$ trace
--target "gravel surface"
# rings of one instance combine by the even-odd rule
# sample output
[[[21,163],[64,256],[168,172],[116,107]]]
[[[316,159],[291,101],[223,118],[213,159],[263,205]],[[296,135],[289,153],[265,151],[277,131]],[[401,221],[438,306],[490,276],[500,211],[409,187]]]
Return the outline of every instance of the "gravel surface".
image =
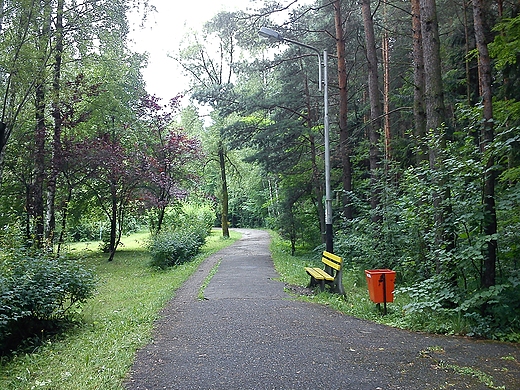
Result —
[[[141,389],[369,389],[499,389],[520,390],[520,350],[519,345],[415,333],[396,329],[343,315],[325,306],[296,301],[284,291],[285,284],[278,282],[269,251],[269,235],[262,231],[241,229],[242,239],[207,259],[163,311],[161,319],[157,322],[153,342],[139,351],[125,386],[128,390]],[[220,267],[204,292],[205,300],[197,300],[198,291],[209,272],[221,260]],[[307,290],[288,286],[290,290],[305,294]]]

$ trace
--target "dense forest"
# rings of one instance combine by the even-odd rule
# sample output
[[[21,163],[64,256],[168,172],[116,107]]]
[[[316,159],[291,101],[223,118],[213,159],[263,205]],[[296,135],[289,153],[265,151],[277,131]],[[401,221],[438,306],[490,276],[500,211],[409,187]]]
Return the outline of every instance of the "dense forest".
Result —
[[[148,58],[129,49],[129,13],[139,11],[143,18],[154,11],[153,2],[113,0],[0,0],[0,183],[1,271],[7,276],[6,255],[26,248],[58,257],[65,242],[100,238],[111,261],[125,232],[146,227],[156,233],[173,222],[180,203],[189,201],[215,207],[215,221],[228,237],[228,227],[266,227],[280,232],[292,245],[293,252],[325,246],[328,225],[325,208],[332,206],[333,251],[344,258],[348,269],[391,268],[397,271],[400,292],[412,297],[408,312],[430,312],[437,316],[460,316],[473,323],[472,334],[517,339],[520,329],[520,77],[520,2],[511,0],[342,0],[307,2],[250,1],[248,11],[222,12],[207,22],[201,32],[188,34],[182,42],[172,43],[171,55],[191,81],[189,91],[176,91],[168,103],[148,94],[141,73]],[[265,26],[279,33],[278,39],[265,39],[257,33]],[[326,197],[325,165],[329,164],[331,193]],[[200,114],[200,107],[211,110],[209,121]],[[185,107],[181,96],[189,96],[193,104]],[[0,324],[7,312],[0,307]]]

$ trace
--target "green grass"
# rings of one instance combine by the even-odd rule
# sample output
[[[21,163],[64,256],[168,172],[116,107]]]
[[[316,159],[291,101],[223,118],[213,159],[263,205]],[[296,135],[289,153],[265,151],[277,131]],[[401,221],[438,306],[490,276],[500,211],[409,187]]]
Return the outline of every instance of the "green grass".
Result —
[[[359,318],[399,328],[436,333],[443,333],[462,334],[467,325],[461,318],[442,316],[432,317],[428,315],[411,317],[403,315],[403,309],[410,301],[408,297],[402,294],[394,296],[394,303],[387,303],[387,315],[383,315],[382,304],[380,308],[370,300],[364,270],[345,266],[343,274],[344,296],[327,292],[320,293],[318,288],[314,296],[301,296],[300,299],[326,305],[331,307],[340,312]],[[303,268],[307,266],[321,267],[321,251],[309,252],[305,250],[291,257],[289,243],[281,239],[278,234],[271,232],[271,250],[276,269],[280,273],[282,281],[289,284],[306,287],[309,283],[309,277]],[[460,333],[456,330],[460,329]]]
[[[327,292],[320,293],[318,288],[316,295],[309,297],[303,296],[298,299],[310,301],[330,306],[339,311],[356,317],[370,320],[382,323],[395,322],[399,316],[392,304],[388,304],[388,313],[384,318],[374,303],[370,301],[365,279],[364,270],[351,269],[343,272],[343,283],[345,290],[345,297]],[[287,243],[280,239],[279,235],[271,232],[272,243],[270,248],[273,256],[275,267],[280,274],[283,282],[294,285],[305,286],[309,285],[309,277],[303,269],[306,266],[310,266],[321,267],[321,251],[301,254],[292,257]]]
[[[100,281],[95,297],[82,307],[82,321],[74,328],[59,337],[47,339],[42,334],[43,344],[30,353],[21,353],[8,360],[0,361],[0,388],[5,390],[44,389],[65,389],[69,390],[82,389],[122,389],[122,382],[131,366],[137,349],[147,344],[150,340],[154,323],[159,312],[172,297],[176,289],[180,287],[198,267],[203,260],[211,254],[229,245],[241,236],[232,231],[230,240],[221,239],[219,231],[213,231],[202,251],[192,262],[163,271],[156,271],[149,267],[149,256],[144,248],[148,235],[146,233],[134,234],[123,239],[123,245],[117,253],[113,262],[108,263],[106,254],[102,254],[97,251],[98,243],[86,243],[71,245],[69,251],[85,257],[86,265],[95,269]]]
[[[327,292],[321,293],[317,287],[315,296],[300,296],[299,299],[327,305],[345,314],[398,328],[440,334],[463,335],[467,334],[472,325],[469,320],[459,313],[446,311],[416,311],[412,314],[406,311],[407,305],[411,303],[410,297],[405,293],[396,292],[394,296],[394,302],[387,304],[387,315],[383,315],[382,304],[380,309],[369,298],[368,290],[363,269],[352,267],[345,263],[343,273],[344,296]],[[275,267],[281,276],[282,281],[291,285],[304,286],[309,285],[309,277],[304,270],[304,266],[322,267],[321,260],[321,250],[310,252],[305,249],[298,250],[295,256],[291,256],[291,250],[288,242],[281,239],[277,233],[270,232],[272,241],[270,250],[273,256]],[[518,341],[518,333],[511,333],[509,341]]]
[[[208,274],[199,290],[198,295],[198,299],[200,300],[204,300],[205,298],[204,293],[206,288],[209,284],[214,275],[216,274],[221,263],[222,259],[219,259],[219,261],[213,267]]]
[[[490,375],[476,368],[472,367],[462,366],[446,362],[438,358],[439,354],[442,356],[445,352],[444,348],[437,346],[430,346],[418,352],[421,358],[427,358],[432,359],[435,363],[435,365],[445,370],[451,370],[459,375],[469,376],[474,378],[487,387],[487,388],[497,390],[505,390],[506,386],[498,386],[494,384],[494,378]]]

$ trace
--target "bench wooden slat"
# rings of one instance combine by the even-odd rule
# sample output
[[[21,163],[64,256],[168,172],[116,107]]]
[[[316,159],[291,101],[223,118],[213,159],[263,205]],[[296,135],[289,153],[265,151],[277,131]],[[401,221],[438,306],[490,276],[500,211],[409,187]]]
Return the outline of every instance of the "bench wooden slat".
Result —
[[[324,257],[323,259],[322,257],[322,262],[327,265],[336,270],[340,270],[341,268],[341,264],[336,263]]]
[[[318,273],[315,269],[316,268],[306,267],[305,266],[305,271],[310,275],[316,279],[321,279],[321,274]]]
[[[342,258],[330,252],[324,251],[321,260],[324,265],[325,263],[325,270],[315,267],[304,267],[305,271],[311,276],[311,280],[309,286],[312,287],[319,285],[323,292],[327,283],[337,293],[344,294],[344,290],[342,284]]]
[[[329,258],[330,259],[336,262],[341,264],[342,262],[342,258],[339,256],[335,254],[325,251],[323,253],[323,257]]]
[[[322,262],[325,264],[338,271],[341,269],[342,258],[336,255],[326,251],[324,252],[323,253]]]
[[[316,268],[309,267],[305,267],[305,271],[310,275],[315,278],[315,279],[320,280],[324,279],[320,269]]]
[[[333,281],[334,277],[330,275],[323,270],[319,268],[305,267],[305,271],[310,275],[316,279],[319,280],[324,280]]]

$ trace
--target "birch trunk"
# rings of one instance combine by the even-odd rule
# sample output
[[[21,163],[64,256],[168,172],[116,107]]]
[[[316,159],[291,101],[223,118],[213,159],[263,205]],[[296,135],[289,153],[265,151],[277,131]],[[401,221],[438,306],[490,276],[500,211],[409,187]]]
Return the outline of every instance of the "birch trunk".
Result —
[[[416,161],[418,164],[422,161],[428,158],[427,150],[423,146],[426,134],[426,126],[425,89],[425,81],[424,58],[422,43],[420,0],[411,0],[412,23],[413,39],[414,84],[414,103],[413,107],[414,113],[414,134],[419,143],[419,147]]]
[[[61,148],[62,116],[60,106],[60,98],[61,70],[64,47],[63,41],[64,37],[63,18],[64,6],[64,0],[58,0],[57,4],[55,28],[55,38],[54,57],[55,61],[54,66],[53,83],[52,87],[53,91],[53,101],[52,106],[53,110],[54,128],[53,139],[52,143],[51,168],[47,186],[47,198],[46,226],[45,236],[47,241],[51,246],[54,241],[56,223],[55,212],[56,184],[57,179],[60,172]]]

